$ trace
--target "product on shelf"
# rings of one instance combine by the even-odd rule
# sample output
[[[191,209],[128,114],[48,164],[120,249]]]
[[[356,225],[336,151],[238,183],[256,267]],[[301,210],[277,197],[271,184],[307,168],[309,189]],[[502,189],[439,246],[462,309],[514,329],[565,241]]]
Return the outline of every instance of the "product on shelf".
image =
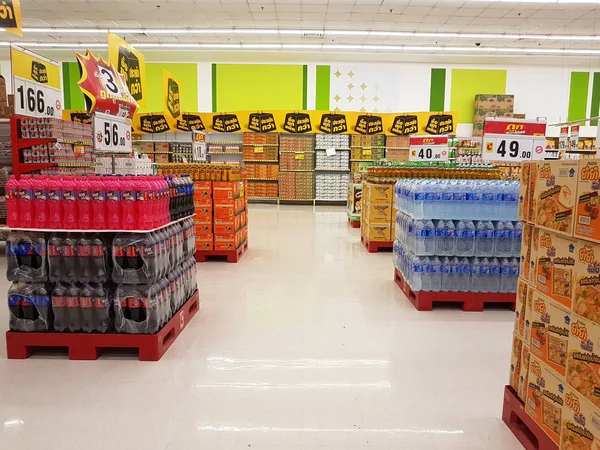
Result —
[[[475,94],[474,109],[473,136],[482,136],[486,117],[513,117],[514,109],[514,95],[504,94]]]
[[[346,201],[350,174],[340,174],[318,173],[316,175],[316,200],[333,201]]]
[[[7,270],[7,281],[27,283],[42,283],[48,280],[47,253],[47,242],[43,233],[18,232],[11,232],[6,242]]]
[[[155,228],[177,219],[191,215],[193,211],[193,183],[189,176],[176,177],[144,176],[63,176],[65,177],[39,175],[35,176],[23,175],[20,180],[13,179],[9,180],[8,226],[14,228],[103,230],[108,229],[143,230]]]
[[[395,221],[395,212],[393,190],[393,185],[376,184],[365,182],[362,189],[361,235],[369,242],[383,242],[391,244],[393,240],[392,237],[395,233],[396,222]]]
[[[208,163],[189,163],[185,164],[173,163],[163,164],[158,165],[158,171],[159,175],[181,176],[189,174],[193,181],[237,181],[245,179],[246,175],[244,167],[236,163],[232,164]]]
[[[386,136],[386,151],[385,155],[387,161],[394,162],[407,162],[409,159],[409,149],[410,145],[409,140],[410,140],[409,136]]]
[[[53,317],[53,311],[50,294],[51,290],[48,284],[38,283],[13,283],[9,289],[8,294],[9,318],[9,330],[26,332],[45,331],[52,329]]]
[[[114,286],[108,283],[68,283],[58,282],[51,291],[51,301],[53,316],[53,329],[58,332],[68,332],[105,333],[113,328],[114,322],[114,313],[112,309],[113,303],[112,299]]]
[[[314,156],[315,156],[314,143],[314,136],[305,136],[281,135],[280,139],[279,198],[283,200],[313,201],[315,197]]]
[[[95,282],[102,283],[108,281],[110,270],[108,258],[107,239],[105,235],[86,233],[53,233],[50,237],[47,244],[48,258],[48,273],[50,282],[76,282]]]

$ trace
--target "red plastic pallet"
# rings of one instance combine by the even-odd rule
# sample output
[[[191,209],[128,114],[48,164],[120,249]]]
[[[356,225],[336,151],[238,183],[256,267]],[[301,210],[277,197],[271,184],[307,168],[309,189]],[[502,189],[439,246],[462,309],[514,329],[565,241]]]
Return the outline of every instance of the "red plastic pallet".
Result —
[[[237,263],[248,248],[248,244],[247,242],[235,250],[229,251],[201,250],[197,250],[195,254],[195,258],[197,262],[206,262],[207,258],[216,257],[226,257],[228,263]]]
[[[351,227],[354,228],[360,228],[361,224],[361,221],[359,220],[354,220],[350,218],[348,218],[348,222]]]
[[[502,418],[504,422],[526,450],[558,450],[558,446],[540,427],[526,412],[524,408],[524,403],[520,400],[512,387],[506,385],[505,389],[503,405]]]
[[[361,236],[361,241],[362,243],[369,253],[376,253],[382,250],[393,250],[393,242],[370,241],[369,242],[365,236]]]
[[[172,318],[158,333],[150,335],[122,334],[113,333],[105,334],[69,333],[48,332],[44,333],[34,333],[10,331],[6,332],[7,358],[12,359],[26,359],[40,348],[68,348],[70,360],[96,360],[106,349],[115,348],[138,348],[140,361],[159,361],[187,325],[191,319],[199,310],[199,295],[198,290],[179,310]]]
[[[514,311],[516,300],[516,293],[485,293],[463,292],[435,292],[421,291],[415,292],[405,280],[400,272],[394,268],[394,278],[395,282],[418,311],[431,311],[433,308],[433,302],[451,302],[462,303],[462,310],[472,312],[481,312],[484,308],[484,304],[489,303],[502,303],[509,304]]]

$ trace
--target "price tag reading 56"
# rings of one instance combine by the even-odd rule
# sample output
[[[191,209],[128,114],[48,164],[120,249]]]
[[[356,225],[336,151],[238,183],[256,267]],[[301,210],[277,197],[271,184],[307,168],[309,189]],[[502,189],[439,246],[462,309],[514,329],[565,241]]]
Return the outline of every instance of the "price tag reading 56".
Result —
[[[448,137],[440,135],[434,135],[430,136],[410,136],[410,148],[409,161],[434,161],[441,162],[448,161]]]
[[[130,153],[132,149],[131,134],[131,125],[126,118],[100,113],[94,113],[94,147],[96,151],[111,153]]]

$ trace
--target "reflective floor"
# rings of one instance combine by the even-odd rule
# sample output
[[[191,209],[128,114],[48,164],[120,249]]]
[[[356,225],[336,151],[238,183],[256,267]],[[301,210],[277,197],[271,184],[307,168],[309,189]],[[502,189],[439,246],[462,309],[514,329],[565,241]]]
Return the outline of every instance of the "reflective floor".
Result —
[[[501,421],[502,395],[508,376],[513,315],[509,310],[487,310],[483,313],[464,313],[455,308],[418,313],[394,284],[391,253],[368,254],[360,243],[360,231],[348,227],[343,207],[316,207],[250,205],[250,248],[238,265],[214,262],[197,265],[202,309],[159,363],[140,363],[130,354],[111,354],[93,362],[69,361],[64,354],[36,356],[24,361],[6,360],[4,334],[0,336],[0,449],[142,449],[146,450],[229,449],[467,449],[508,450],[522,448]],[[7,307],[0,307],[0,323],[8,327]],[[7,281],[1,281],[0,298],[6,299]],[[0,260],[0,271],[5,272],[5,259]]]

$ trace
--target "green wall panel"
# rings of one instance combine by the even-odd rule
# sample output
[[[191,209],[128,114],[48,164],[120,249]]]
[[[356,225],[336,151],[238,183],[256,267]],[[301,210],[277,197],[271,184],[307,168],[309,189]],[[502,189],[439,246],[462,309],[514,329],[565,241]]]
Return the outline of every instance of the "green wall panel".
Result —
[[[600,73],[596,71],[593,75],[592,93],[591,102],[590,112],[589,117],[597,117],[600,113]],[[591,126],[598,126],[598,120],[589,121]]]
[[[161,111],[163,107],[163,69],[165,69],[173,74],[181,83],[180,89],[181,91],[182,111],[187,112],[194,112],[198,110],[198,67],[196,63],[146,63],[147,93],[148,94],[146,108],[141,108],[139,112],[146,112]]]
[[[77,62],[62,62],[63,87],[65,104],[63,109],[72,110],[81,110],[85,109],[84,97],[77,83],[80,79],[79,66]]]
[[[568,120],[570,121],[587,118],[587,101],[589,85],[589,72],[572,72],[571,75],[569,97]]]
[[[446,76],[446,69],[438,68],[432,68],[431,71],[430,100],[430,111],[435,112],[440,111],[444,111],[445,98]]]
[[[330,85],[331,81],[330,76],[330,65],[316,65],[316,85],[315,108],[317,110],[330,110]]]
[[[450,111],[458,111],[458,122],[463,123],[472,123],[474,114],[474,98],[476,94],[506,94],[506,70],[490,70],[468,69],[452,69]]]
[[[305,72],[303,65],[255,64],[215,64],[213,70],[213,110],[218,111],[251,110],[302,109],[305,104],[304,84]]]

